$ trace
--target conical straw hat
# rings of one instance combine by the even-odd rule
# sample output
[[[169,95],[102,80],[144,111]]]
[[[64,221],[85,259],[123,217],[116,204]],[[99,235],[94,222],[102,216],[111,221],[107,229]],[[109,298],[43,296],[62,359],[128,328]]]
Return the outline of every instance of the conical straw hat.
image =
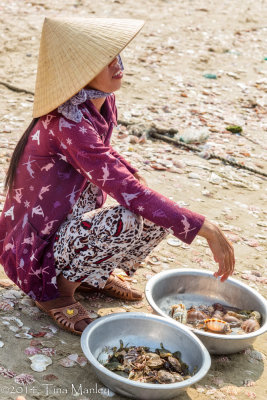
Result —
[[[82,19],[78,18],[60,20],[45,18],[43,26],[40,45],[33,112],[33,117],[39,117],[50,112],[66,101],[78,92],[85,86],[106,66],[112,61],[137,34],[143,26],[144,21],[131,19],[112,19],[102,18]]]

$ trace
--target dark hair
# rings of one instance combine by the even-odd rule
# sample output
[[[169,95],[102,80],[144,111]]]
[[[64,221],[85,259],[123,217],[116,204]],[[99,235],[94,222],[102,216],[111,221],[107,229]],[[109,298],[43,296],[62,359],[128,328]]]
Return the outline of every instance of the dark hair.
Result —
[[[7,174],[5,182],[5,190],[10,189],[12,189],[18,164],[23,152],[28,140],[30,133],[36,124],[39,118],[34,118],[20,139],[16,146],[12,155]]]

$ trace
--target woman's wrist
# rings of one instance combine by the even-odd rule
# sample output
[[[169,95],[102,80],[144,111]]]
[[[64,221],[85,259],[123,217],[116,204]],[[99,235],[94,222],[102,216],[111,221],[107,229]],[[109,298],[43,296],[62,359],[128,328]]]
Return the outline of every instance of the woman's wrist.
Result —
[[[217,228],[218,229],[215,224],[211,223],[209,220],[205,219],[204,222],[201,227],[198,233],[198,235],[203,237],[208,240],[212,238],[216,232]]]

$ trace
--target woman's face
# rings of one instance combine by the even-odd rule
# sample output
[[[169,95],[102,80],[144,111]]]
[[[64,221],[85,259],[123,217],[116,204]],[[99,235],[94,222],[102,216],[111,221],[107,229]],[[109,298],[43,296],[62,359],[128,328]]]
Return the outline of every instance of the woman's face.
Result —
[[[115,91],[120,89],[123,75],[120,65],[118,61],[118,60],[117,56],[113,61],[100,72],[86,87],[87,88],[91,88],[99,90],[107,93],[111,93]]]

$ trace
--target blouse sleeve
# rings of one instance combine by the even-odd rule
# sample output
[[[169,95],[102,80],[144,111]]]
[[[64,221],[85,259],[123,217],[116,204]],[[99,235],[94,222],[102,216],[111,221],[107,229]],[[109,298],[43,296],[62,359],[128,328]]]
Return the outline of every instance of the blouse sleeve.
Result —
[[[61,129],[57,130],[56,140],[58,141],[59,156],[63,155],[62,159],[69,163],[91,182],[118,201],[122,206],[162,227],[166,228],[178,238],[188,244],[192,242],[204,222],[204,216],[193,212],[185,208],[181,208],[178,204],[155,191],[143,185],[133,176],[120,159],[115,157],[110,146],[105,145],[94,128],[88,122],[83,119],[80,123],[74,124],[66,124],[59,121]]]
[[[137,169],[131,165],[128,161],[124,159],[124,157],[119,154],[116,150],[114,150],[112,146],[108,146],[110,147],[110,153],[122,163],[128,170],[131,174],[133,174],[139,170]]]

